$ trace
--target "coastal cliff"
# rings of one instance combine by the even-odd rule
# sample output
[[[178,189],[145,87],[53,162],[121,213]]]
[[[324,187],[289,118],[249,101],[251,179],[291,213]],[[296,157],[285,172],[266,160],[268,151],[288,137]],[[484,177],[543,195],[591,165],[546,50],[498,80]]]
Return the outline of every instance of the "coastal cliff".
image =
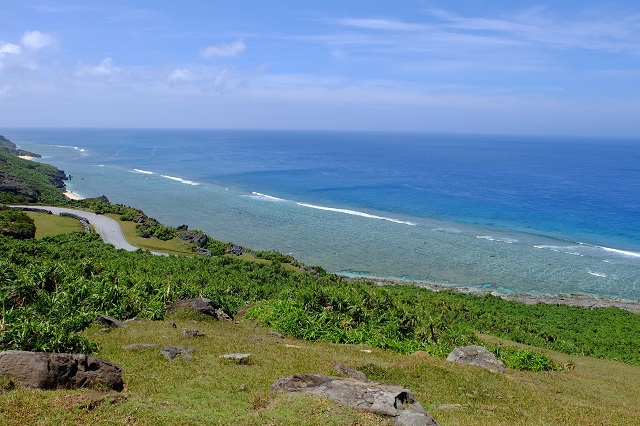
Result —
[[[8,203],[17,202],[58,202],[64,200],[63,192],[65,188],[65,182],[68,178],[64,171],[50,165],[26,160],[18,157],[30,157],[39,158],[41,155],[16,148],[15,144],[0,134],[0,202]]]

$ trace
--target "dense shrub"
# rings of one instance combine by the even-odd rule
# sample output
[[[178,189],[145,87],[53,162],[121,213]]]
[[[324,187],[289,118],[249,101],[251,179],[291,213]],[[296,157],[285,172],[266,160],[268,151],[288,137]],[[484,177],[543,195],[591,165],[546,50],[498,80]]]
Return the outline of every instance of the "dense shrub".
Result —
[[[519,370],[540,371],[561,371],[564,369],[563,365],[555,362],[549,355],[531,350],[509,346],[495,345],[489,349],[508,367]]]

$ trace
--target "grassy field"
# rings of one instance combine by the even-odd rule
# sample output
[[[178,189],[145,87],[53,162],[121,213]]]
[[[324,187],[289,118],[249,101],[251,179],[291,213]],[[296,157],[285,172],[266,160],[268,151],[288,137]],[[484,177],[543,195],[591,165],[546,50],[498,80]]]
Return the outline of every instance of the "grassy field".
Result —
[[[575,368],[561,373],[550,372],[538,373],[508,370],[504,375],[493,374],[478,368],[455,365],[423,353],[404,355],[372,348],[276,338],[267,334],[268,330],[243,317],[236,323],[173,318],[178,327],[173,329],[168,321],[133,321],[125,328],[106,333],[94,326],[85,332],[101,344],[98,355],[122,366],[125,389],[122,394],[104,395],[91,390],[69,391],[0,390],[0,423],[4,425],[42,424],[249,425],[390,425],[389,420],[340,406],[319,397],[270,394],[270,387],[278,378],[298,373],[315,373],[333,375],[332,364],[339,362],[365,372],[370,379],[402,385],[412,390],[425,409],[442,425],[640,425],[637,390],[640,385],[640,367],[615,362],[549,352],[557,361],[572,362]],[[159,348],[133,351],[123,350],[122,346],[132,343],[178,344],[195,348],[192,361],[186,362],[180,356],[171,362],[160,355]],[[219,355],[233,352],[252,354],[247,366],[221,361]],[[194,328],[205,333],[205,337],[187,339],[181,336],[181,328]],[[458,404],[453,408],[446,408],[442,404]]]
[[[189,244],[179,238],[175,238],[165,241],[155,238],[143,238],[138,236],[136,232],[136,223],[129,221],[121,221],[118,214],[106,214],[105,216],[109,217],[117,221],[121,227],[126,238],[129,243],[137,247],[153,251],[158,251],[172,254],[189,255],[194,255]]]
[[[26,212],[28,216],[33,219],[36,227],[36,239],[41,239],[45,237],[55,235],[77,231],[82,231],[83,229],[78,220],[69,217],[33,212]]]

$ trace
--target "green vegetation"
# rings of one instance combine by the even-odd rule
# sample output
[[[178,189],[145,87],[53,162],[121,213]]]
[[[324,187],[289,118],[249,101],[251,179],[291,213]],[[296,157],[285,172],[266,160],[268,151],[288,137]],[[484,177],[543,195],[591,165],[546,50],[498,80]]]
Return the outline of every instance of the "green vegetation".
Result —
[[[25,212],[33,220],[36,229],[35,236],[36,239],[42,239],[46,237],[56,235],[73,232],[82,232],[82,227],[77,219],[68,217],[50,214],[33,212]]]
[[[518,370],[539,371],[563,371],[565,366],[554,361],[549,355],[532,350],[509,346],[496,345],[490,348],[491,350],[507,367]]]
[[[6,208],[0,208],[0,234],[12,236],[16,238],[34,238],[36,230],[33,219],[23,212],[22,211]]]
[[[538,425],[627,426],[640,424],[640,413],[637,409],[637,390],[640,385],[640,367],[572,355],[576,368],[562,373],[507,370],[507,375],[493,374],[478,368],[461,366],[421,352],[409,356],[369,347],[275,338],[267,334],[269,330],[246,318],[236,317],[238,324],[222,321],[201,320],[195,323],[191,319],[172,316],[168,320],[175,321],[177,328],[172,328],[168,321],[136,321],[128,323],[126,328],[103,333],[98,326],[92,326],[81,334],[99,343],[98,355],[122,367],[126,390],[120,394],[101,394],[91,390],[34,391],[0,383],[0,424],[9,426],[29,424],[104,425],[126,424],[135,425],[349,425],[389,426],[392,422],[381,417],[358,412],[325,399],[311,396],[270,394],[270,386],[278,379],[292,374],[307,373],[334,375],[333,364],[338,362],[365,372],[370,379],[402,385],[410,389],[425,408],[442,425]],[[170,362],[159,354],[159,348],[130,351],[121,348],[126,345],[145,342],[163,346],[173,344],[193,347],[193,361],[187,362],[180,357]],[[251,353],[249,365],[236,365],[220,360],[219,356],[227,353]],[[195,339],[185,339],[180,332],[184,328],[195,328],[207,336]],[[556,352],[544,352],[563,363],[569,362],[567,356]],[[454,408],[449,408],[440,404],[454,404]]]
[[[32,161],[22,159],[0,150],[0,203],[12,203],[35,202],[58,204],[64,201],[64,197],[60,189],[64,187],[63,181],[64,173],[52,166]]]
[[[37,239],[0,235],[0,349],[95,353],[120,365],[125,373],[126,398],[81,391],[61,391],[36,394],[7,381],[0,382],[0,421],[4,424],[30,424],[40,422],[75,424],[204,424],[211,419],[220,424],[336,424],[381,425],[389,422],[311,397],[277,396],[269,394],[269,386],[279,377],[304,372],[332,374],[331,367],[336,360],[364,371],[369,378],[408,386],[441,424],[530,424],[532,419],[541,424],[638,424],[637,398],[640,358],[640,316],[615,308],[593,309],[548,305],[527,305],[494,297],[430,291],[407,285],[379,286],[369,282],[349,282],[318,267],[308,267],[281,253],[249,251],[240,257],[224,254],[229,244],[209,238],[205,246],[214,256],[194,256],[195,245],[175,238],[177,232],[132,207],[110,204],[105,197],[65,202],[60,190],[61,174],[57,169],[0,152],[0,202],[37,201],[91,210],[120,220],[129,241],[144,249],[131,253],[105,245],[98,236],[71,231],[79,228],[75,220],[49,215],[0,209],[0,229],[35,230]],[[482,342],[501,358],[509,370],[509,381],[498,375],[446,363],[443,358],[454,346]],[[233,316],[241,307],[248,312],[235,325],[182,314],[170,318],[180,324],[176,331],[163,322],[165,307],[176,300],[201,296],[211,299],[214,306]],[[173,361],[170,368],[156,350],[132,353],[121,350],[121,345],[143,341],[163,344],[186,344],[197,347],[192,363]],[[123,319],[138,317],[155,321],[131,322],[128,328],[105,333],[90,325],[98,312]],[[253,353],[248,366],[222,363],[217,356],[226,352]],[[178,329],[194,325],[208,337],[181,342]],[[268,341],[265,325],[289,335],[285,342]],[[166,251],[179,256],[154,256],[144,250]],[[437,408],[441,404],[458,404],[455,410]],[[248,337],[262,335],[265,345]],[[597,360],[583,355],[628,363]]]
[[[0,339],[0,349],[67,351],[86,351],[95,349],[95,343],[77,334],[87,326],[98,312],[122,319],[137,317],[162,320],[164,307],[179,299],[203,296],[230,315],[248,304],[255,304],[247,315],[292,336],[313,340],[369,345],[405,353],[419,350],[444,356],[455,346],[477,342],[476,333],[481,332],[510,338],[515,341],[553,349],[572,354],[582,354],[640,364],[640,316],[614,308],[592,310],[552,305],[527,305],[490,296],[480,297],[450,292],[431,292],[412,286],[380,286],[363,282],[343,282],[340,277],[290,271],[277,262],[257,263],[226,256],[200,257],[177,256],[157,257],[141,251],[130,253],[103,244],[98,236],[75,233],[45,238],[41,241],[0,238],[0,250],[4,255],[0,263],[0,297],[3,301],[2,312],[3,333]]]

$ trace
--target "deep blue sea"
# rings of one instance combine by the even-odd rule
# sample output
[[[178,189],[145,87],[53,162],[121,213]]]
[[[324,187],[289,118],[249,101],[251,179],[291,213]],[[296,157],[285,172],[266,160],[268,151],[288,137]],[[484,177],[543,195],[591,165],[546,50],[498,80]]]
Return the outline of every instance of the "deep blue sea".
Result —
[[[22,148],[42,154],[42,161],[57,166],[73,176],[67,187],[87,198],[104,194],[113,202],[134,205],[167,225],[188,224],[191,229],[200,229],[218,239],[254,248],[290,253],[304,263],[323,266],[327,271],[351,275],[402,279],[510,293],[551,294],[585,294],[640,300],[640,140],[551,137],[302,131],[157,130],[44,129],[4,129],[3,134]]]

